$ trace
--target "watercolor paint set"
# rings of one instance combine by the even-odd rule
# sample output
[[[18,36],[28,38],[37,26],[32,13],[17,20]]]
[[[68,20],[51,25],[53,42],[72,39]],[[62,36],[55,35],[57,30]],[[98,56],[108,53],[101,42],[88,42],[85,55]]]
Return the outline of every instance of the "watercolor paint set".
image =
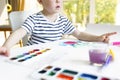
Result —
[[[67,46],[78,47],[82,47],[80,46],[84,47],[82,46],[88,46],[89,44],[89,42],[87,42],[76,40],[71,41],[73,40],[69,41],[71,40],[67,41],[64,41],[59,44],[61,46]]]
[[[77,40],[67,40],[69,41],[64,41],[59,44],[61,46],[69,46],[76,47],[80,47],[83,46],[81,47],[86,46],[90,46],[99,44],[100,43],[98,42],[89,42]],[[110,42],[109,45],[113,46],[120,46],[120,41],[113,41],[115,42]],[[108,45],[109,44],[101,43],[100,44],[104,45]]]
[[[40,60],[40,58],[42,58],[45,54],[46,52],[50,50],[49,48],[39,49],[35,49],[37,48],[33,49],[32,49],[22,53],[22,52],[19,54],[13,55],[10,57],[8,58],[10,59],[5,60],[8,62],[18,64],[29,65],[32,64],[30,65],[34,64],[34,62],[38,63],[36,62]]]
[[[62,49],[58,50],[50,48],[43,48],[39,49],[35,48],[36,49],[32,49],[18,53],[20,52],[17,53],[19,54],[13,55],[4,61],[18,65],[24,66],[32,68],[36,68],[41,67],[47,64],[50,64],[62,58],[64,58],[62,57],[68,54],[66,53],[61,50]]]
[[[67,40],[69,41],[64,41],[59,43],[60,46],[71,46],[75,48],[80,47],[89,47],[98,45],[107,46],[108,46],[108,44],[99,42],[89,42],[77,40]],[[112,46],[116,46],[120,44],[120,42],[114,42],[110,43]]]
[[[42,67],[44,68],[39,69],[32,73],[31,77],[36,80],[119,80],[117,79],[111,78],[99,75],[97,75],[89,73],[80,72],[73,70],[59,67],[51,65],[47,65],[47,66]]]
[[[48,50],[50,49],[47,49],[40,51],[40,49],[33,49],[33,50],[26,52],[16,56],[10,58],[10,60],[19,62],[23,62],[33,58],[34,57],[39,55],[42,54],[42,53],[47,51]]]

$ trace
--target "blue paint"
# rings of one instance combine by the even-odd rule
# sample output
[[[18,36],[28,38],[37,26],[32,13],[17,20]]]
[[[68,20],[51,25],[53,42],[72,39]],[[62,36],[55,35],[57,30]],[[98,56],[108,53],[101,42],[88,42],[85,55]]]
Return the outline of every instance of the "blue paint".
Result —
[[[107,57],[104,65],[108,65],[112,60],[112,56],[110,55],[107,56]]]
[[[82,74],[81,74],[79,78],[84,78],[86,80],[97,80],[98,77],[94,75],[85,73],[84,73]]]
[[[58,68],[54,68],[54,71],[60,71],[62,69],[60,68],[56,67]]]
[[[47,72],[46,70],[42,70],[37,73],[43,74]]]

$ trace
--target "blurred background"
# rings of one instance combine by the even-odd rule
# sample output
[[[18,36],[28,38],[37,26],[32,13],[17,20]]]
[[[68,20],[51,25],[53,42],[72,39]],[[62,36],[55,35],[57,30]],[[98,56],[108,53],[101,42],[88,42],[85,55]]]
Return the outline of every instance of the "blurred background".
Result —
[[[64,0],[63,4],[63,8],[62,12],[72,21],[75,26],[81,29],[85,29],[86,25],[90,23],[97,24],[105,24],[120,25],[120,0]],[[10,27],[8,17],[9,13],[13,11],[30,11],[32,13],[38,12],[38,11],[42,10],[42,6],[39,4],[38,4],[37,0],[0,0],[0,46],[2,45],[5,40],[6,40],[9,35],[11,30]],[[5,28],[6,27],[8,28]],[[3,29],[4,28],[6,29]]]

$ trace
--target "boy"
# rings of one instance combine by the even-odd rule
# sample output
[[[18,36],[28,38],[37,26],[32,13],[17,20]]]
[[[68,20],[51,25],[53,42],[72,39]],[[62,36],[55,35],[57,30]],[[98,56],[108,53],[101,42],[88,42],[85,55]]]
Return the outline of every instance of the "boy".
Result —
[[[31,36],[29,40],[28,41],[27,45],[31,45],[36,44],[49,42],[54,41],[61,39],[64,34],[70,34],[77,38],[77,39],[87,41],[105,42],[107,42],[109,41],[109,36],[114,35],[112,34],[116,34],[116,32],[108,33],[98,36],[82,32],[81,32],[75,28],[69,20],[65,17],[59,14],[60,11],[62,7],[63,0],[38,0],[39,3],[42,4],[43,8],[43,10],[35,14],[28,17],[22,26],[22,27],[17,30],[11,34],[7,40],[0,49],[0,54],[2,55],[9,56],[9,49],[21,39],[27,34],[31,34]]]

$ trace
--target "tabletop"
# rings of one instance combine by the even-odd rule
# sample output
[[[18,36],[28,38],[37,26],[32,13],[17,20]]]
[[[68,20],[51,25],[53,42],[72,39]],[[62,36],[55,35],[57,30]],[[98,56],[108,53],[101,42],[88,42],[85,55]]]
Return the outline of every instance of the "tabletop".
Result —
[[[10,53],[11,53],[10,57],[8,57],[0,56],[0,80],[39,80],[41,76],[42,76],[42,78],[47,77],[48,79],[49,80],[62,80],[62,79],[58,79],[54,76],[51,78],[47,76],[44,73],[44,75],[40,75],[37,71],[45,67],[46,66],[52,66],[62,68],[63,72],[65,72],[65,74],[69,75],[69,73],[72,73],[72,75],[76,73],[87,73],[87,77],[89,73],[90,74],[97,75],[97,77],[102,76],[110,79],[111,80],[120,80],[120,57],[119,59],[120,54],[119,53],[120,47],[116,46],[109,46],[114,52],[114,61],[113,61],[107,66],[103,69],[101,69],[97,66],[90,65],[89,56],[88,51],[90,46],[98,43],[80,41],[76,40],[61,40],[53,42],[36,45],[28,46],[20,48],[13,48]],[[56,76],[58,77],[62,77],[63,78],[63,76],[68,78],[68,76],[63,75],[61,70],[61,72],[57,73],[59,76]],[[74,79],[70,77],[69,77],[70,79],[69,80],[77,80],[79,79]],[[86,79],[89,80],[93,80],[91,79]],[[99,79],[94,79],[97,80],[101,80]],[[86,76],[86,74],[83,75]],[[90,77],[92,76],[90,75],[89,75]],[[69,79],[65,79],[67,80]]]

